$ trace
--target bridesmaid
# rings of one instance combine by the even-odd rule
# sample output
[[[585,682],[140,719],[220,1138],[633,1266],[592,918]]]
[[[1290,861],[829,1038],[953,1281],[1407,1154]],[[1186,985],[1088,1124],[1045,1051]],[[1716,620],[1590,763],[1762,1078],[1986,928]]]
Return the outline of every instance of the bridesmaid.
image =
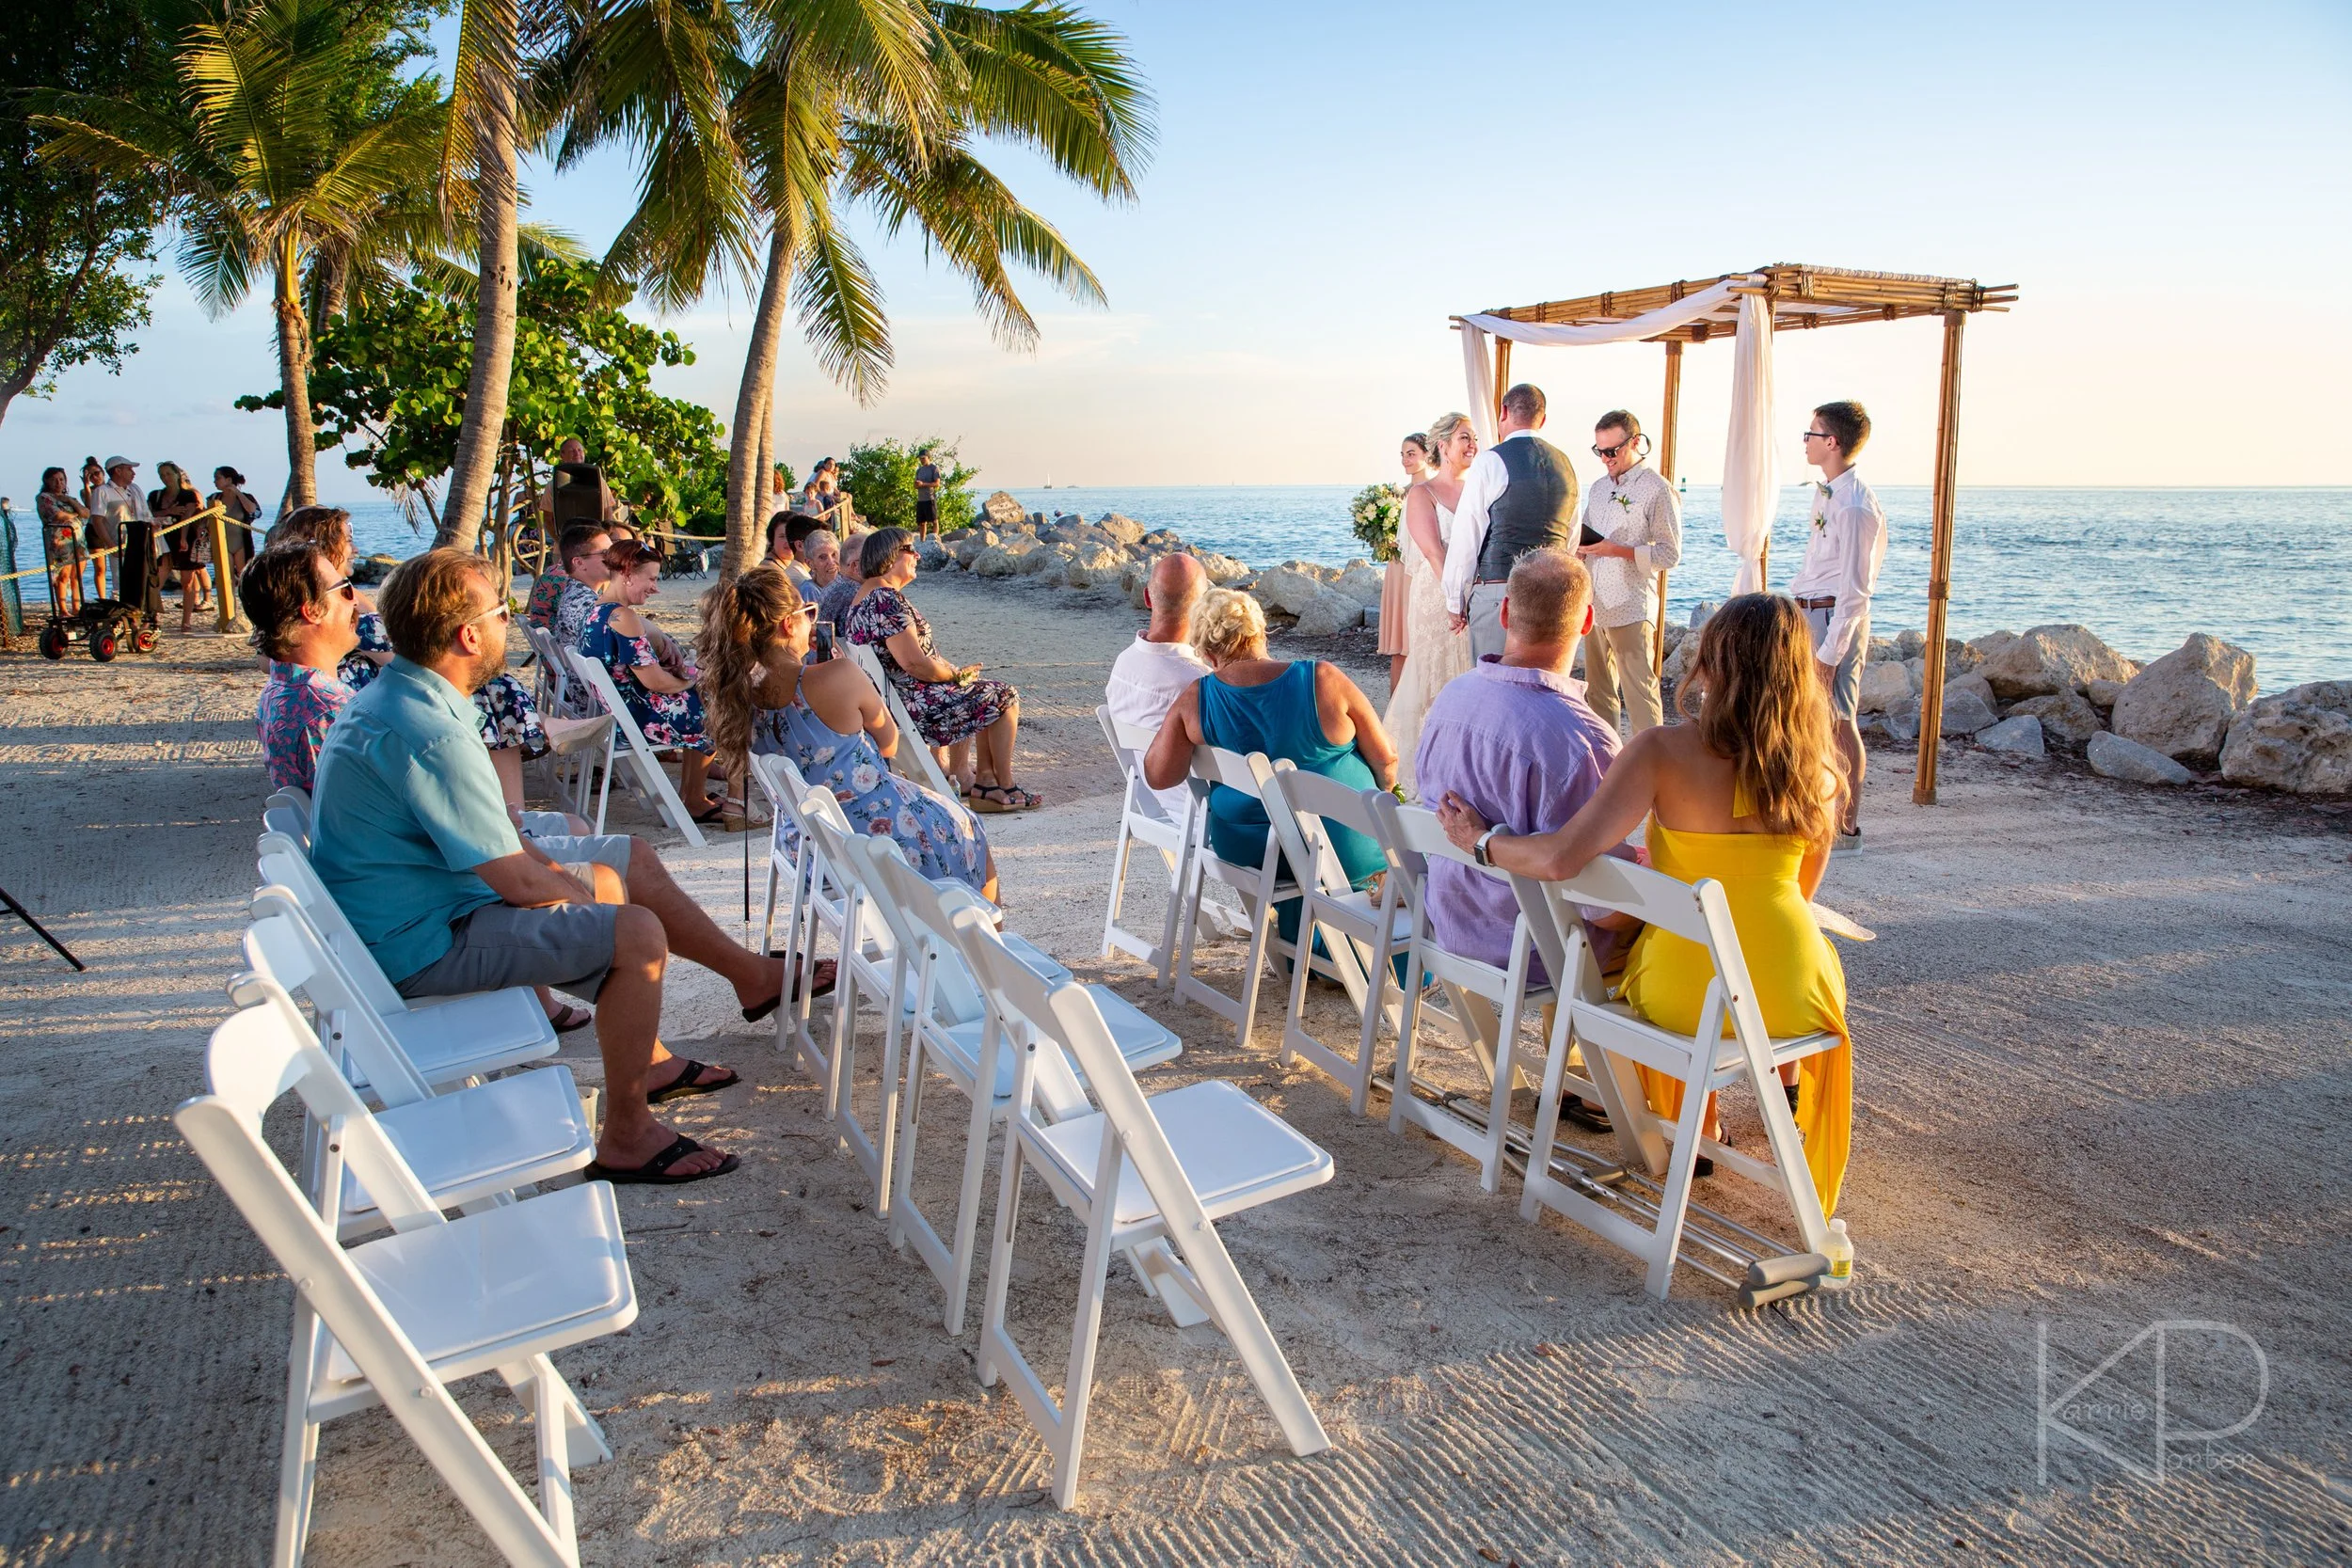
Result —
[[[1391,697],[1401,678],[1407,654],[1407,620],[1410,598],[1408,551],[1411,543],[1401,524],[1393,553],[1385,569],[1375,651],[1391,656]],[[1399,456],[1407,493],[1436,472],[1429,436],[1416,432],[1402,438]]]

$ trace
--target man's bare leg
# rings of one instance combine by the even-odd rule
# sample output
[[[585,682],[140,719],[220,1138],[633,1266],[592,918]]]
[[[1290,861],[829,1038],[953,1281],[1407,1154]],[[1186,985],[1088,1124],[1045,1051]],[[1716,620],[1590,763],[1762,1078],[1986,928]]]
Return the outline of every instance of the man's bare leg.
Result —
[[[1842,833],[1859,832],[1859,813],[1867,764],[1867,755],[1857,721],[1833,719],[1833,733],[1841,768],[1850,788],[1844,820],[1839,827]]]
[[[604,1123],[597,1143],[597,1162],[612,1169],[633,1169],[648,1164],[672,1143],[676,1134],[654,1117],[646,1102],[648,1069],[658,1046],[663,979],[668,954],[660,920],[647,909],[634,904],[622,906],[615,920],[613,963],[596,1004],[597,1033],[606,1077]],[[713,1170],[724,1157],[719,1151],[704,1149],[671,1165],[668,1175],[686,1176]]]
[[[720,974],[733,986],[740,1006],[754,1006],[782,995],[786,980],[786,961],[750,951],[725,935],[696,901],[680,890],[653,850],[643,840],[632,839],[628,886],[629,901],[652,911],[659,918],[671,953]]]

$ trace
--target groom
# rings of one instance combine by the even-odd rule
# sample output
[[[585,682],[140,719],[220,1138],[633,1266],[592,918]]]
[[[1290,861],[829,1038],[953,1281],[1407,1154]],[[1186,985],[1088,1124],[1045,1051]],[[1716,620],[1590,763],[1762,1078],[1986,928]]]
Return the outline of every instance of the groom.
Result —
[[[1502,612],[1511,569],[1521,557],[1536,549],[1569,546],[1573,541],[1579,492],[1577,477],[1565,454],[1536,436],[1546,421],[1545,395],[1530,384],[1511,386],[1502,398],[1499,442],[1478,455],[1465,475],[1442,575],[1443,590],[1454,630],[1467,629],[1474,660],[1502,655],[1505,639]]]

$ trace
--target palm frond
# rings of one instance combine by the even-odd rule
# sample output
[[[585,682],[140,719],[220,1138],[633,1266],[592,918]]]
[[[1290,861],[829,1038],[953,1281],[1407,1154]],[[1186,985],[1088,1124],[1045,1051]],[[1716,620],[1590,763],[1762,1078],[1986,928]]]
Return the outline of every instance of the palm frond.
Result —
[[[873,403],[884,388],[895,356],[879,283],[858,247],[825,215],[812,214],[813,219],[798,248],[792,299],[804,338],[823,371],[863,404]]]

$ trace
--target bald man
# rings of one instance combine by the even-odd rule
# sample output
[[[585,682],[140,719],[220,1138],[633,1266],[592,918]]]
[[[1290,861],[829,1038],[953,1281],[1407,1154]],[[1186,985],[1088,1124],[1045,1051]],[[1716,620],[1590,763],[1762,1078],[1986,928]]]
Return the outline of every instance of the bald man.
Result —
[[[1176,699],[1209,669],[1190,646],[1191,625],[1207,583],[1200,562],[1186,554],[1168,554],[1155,562],[1145,593],[1152,620],[1115,661],[1106,685],[1106,704],[1114,719],[1157,733]],[[1182,784],[1156,793],[1172,820],[1183,822],[1189,799],[1188,787]]]

